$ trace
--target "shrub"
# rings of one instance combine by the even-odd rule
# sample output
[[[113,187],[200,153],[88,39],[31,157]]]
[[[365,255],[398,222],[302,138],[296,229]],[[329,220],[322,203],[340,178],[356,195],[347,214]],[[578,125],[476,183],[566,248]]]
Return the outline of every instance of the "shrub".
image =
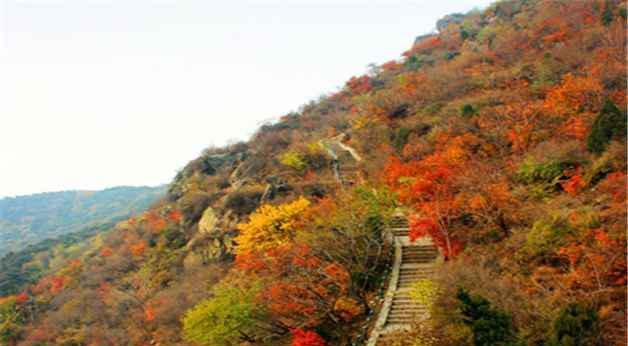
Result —
[[[225,207],[230,209],[238,215],[241,216],[249,214],[255,210],[259,204],[261,197],[264,191],[260,189],[243,189],[231,193],[226,197],[225,202]]]
[[[565,218],[557,216],[536,221],[527,236],[525,249],[529,254],[536,255],[540,255],[550,253],[556,250],[567,241],[567,236],[574,233],[574,229]]]
[[[185,234],[177,229],[173,228],[167,228],[163,234],[164,238],[167,242],[168,247],[172,249],[177,249],[182,247],[186,245],[187,241]]]
[[[570,304],[562,309],[556,319],[554,320],[551,332],[551,338],[548,346],[571,346],[594,345],[593,337],[598,333],[598,317],[596,311],[579,304]]]
[[[612,156],[609,152],[605,152],[598,158],[594,161],[591,166],[587,171],[585,178],[585,180],[588,184],[593,185],[597,184],[600,181],[608,174],[614,171],[618,170],[615,166],[618,158]]]
[[[564,170],[573,167],[575,163],[567,161],[561,161],[555,160],[539,163],[527,158],[519,168],[516,174],[515,179],[520,182],[526,184],[538,183],[555,184],[557,183],[557,179],[563,175]]]
[[[395,149],[396,149],[398,153],[401,153],[408,141],[408,139],[411,133],[410,129],[405,127],[401,127],[394,133],[393,138],[393,145]]]
[[[280,163],[293,169],[299,172],[304,172],[308,165],[306,161],[302,154],[296,151],[289,151],[281,155],[280,160],[279,158]]]
[[[602,23],[606,26],[610,25],[611,22],[612,24],[613,19],[612,4],[608,1],[607,1],[603,12],[601,18]]]
[[[19,308],[17,300],[15,296],[9,296],[11,297],[0,298],[0,344],[5,345],[14,345],[18,339],[21,327],[25,321]]]
[[[306,196],[316,198],[321,198],[325,197],[328,193],[328,189],[325,185],[316,183],[311,183],[313,184],[308,184],[303,186],[303,194]]]
[[[606,100],[602,109],[595,120],[592,128],[587,140],[587,146],[590,152],[599,154],[605,150],[609,142],[614,138],[621,138],[625,137],[626,131],[626,114],[619,110],[613,102]]]
[[[434,59],[431,56],[423,54],[419,54],[421,55],[413,55],[407,58],[407,59],[404,64],[407,70],[415,71],[426,65],[431,65],[434,63]]]
[[[256,331],[256,322],[260,316],[260,312],[256,310],[254,299],[259,290],[259,288],[243,289],[224,284],[214,289],[214,297],[200,303],[186,313],[183,322],[183,335],[186,340],[203,345],[229,345],[237,343],[245,336],[251,337]]]
[[[280,163],[293,169],[300,173],[302,173],[309,169],[313,169],[316,170],[327,167],[328,160],[319,142],[313,142],[295,149],[295,148],[282,154],[279,159]]]
[[[460,36],[463,41],[470,37],[471,36],[468,31],[463,28],[461,28],[459,32],[460,34]]]
[[[474,116],[476,113],[477,115],[477,110],[470,104],[466,104],[462,106],[460,112],[461,116],[467,118]]]
[[[460,288],[457,295],[463,317],[463,323],[472,329],[474,345],[479,346],[496,346],[517,345],[510,315],[497,309],[491,307],[490,302],[481,296],[472,296],[464,289]]]
[[[450,61],[448,60],[453,60],[456,56],[460,55],[460,53],[455,51],[448,51],[450,52],[445,52],[443,56],[444,59]]]
[[[325,342],[323,338],[315,332],[302,330],[303,329],[295,329],[291,331],[293,338],[291,346],[325,346]]]

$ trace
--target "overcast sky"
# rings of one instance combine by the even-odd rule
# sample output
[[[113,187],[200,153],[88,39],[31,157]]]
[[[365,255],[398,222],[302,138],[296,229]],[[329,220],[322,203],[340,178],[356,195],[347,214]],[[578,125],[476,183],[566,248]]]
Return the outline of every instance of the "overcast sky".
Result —
[[[414,37],[433,30],[436,20],[446,14],[488,5],[491,0],[382,0],[378,1],[338,0],[248,1],[224,0],[0,0],[0,196],[6,196],[74,189],[99,189],[119,185],[155,185],[169,182],[176,172],[208,146],[225,144],[229,140],[247,138],[263,120],[280,116],[323,94],[335,91],[350,77],[366,72],[368,63],[381,63],[397,58],[410,47]]]

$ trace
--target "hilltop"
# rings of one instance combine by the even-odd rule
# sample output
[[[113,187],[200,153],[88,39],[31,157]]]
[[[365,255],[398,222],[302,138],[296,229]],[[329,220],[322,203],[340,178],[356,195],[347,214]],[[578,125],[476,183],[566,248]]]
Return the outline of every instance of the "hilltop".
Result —
[[[365,344],[388,282],[393,253],[386,231],[401,213],[409,218],[409,239],[431,238],[444,260],[429,280],[419,282],[410,296],[429,307],[428,321],[417,321],[398,341],[416,345],[622,345],[626,343],[626,142],[626,7],[621,1],[499,1],[485,10],[453,15],[439,22],[439,33],[421,37],[401,56],[348,81],[342,90],[306,104],[302,108],[260,128],[249,141],[208,150],[185,166],[169,186],[166,197],[146,212],[122,221],[82,254],[20,293],[0,299],[0,340],[8,345],[279,345],[308,346]]]

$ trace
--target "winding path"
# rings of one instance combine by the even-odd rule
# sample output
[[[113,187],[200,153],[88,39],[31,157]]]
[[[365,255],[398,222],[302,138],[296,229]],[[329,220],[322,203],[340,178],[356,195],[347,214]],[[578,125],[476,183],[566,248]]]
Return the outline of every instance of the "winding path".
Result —
[[[361,156],[351,147],[342,143],[346,135],[342,134],[335,137],[320,140],[319,142],[324,149],[329,154],[333,161],[332,166],[335,178],[342,186],[350,186],[355,184],[359,176],[359,170],[357,166],[362,160]]]
[[[398,212],[394,217],[390,227],[390,231],[395,248],[395,257],[388,288],[383,305],[374,328],[366,346],[388,346],[397,345],[402,334],[410,329],[412,323],[428,318],[428,313],[426,307],[413,300],[410,294],[412,284],[422,279],[429,278],[433,273],[438,262],[442,260],[438,250],[429,238],[422,238],[410,243],[408,235],[409,228],[406,216]],[[408,339],[408,345],[412,340]]]

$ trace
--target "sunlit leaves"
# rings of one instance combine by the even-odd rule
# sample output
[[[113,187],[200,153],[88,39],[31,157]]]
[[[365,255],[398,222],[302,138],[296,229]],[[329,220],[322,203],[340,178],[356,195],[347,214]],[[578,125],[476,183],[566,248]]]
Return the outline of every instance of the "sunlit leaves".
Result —
[[[254,337],[256,320],[262,317],[261,312],[257,310],[254,300],[260,288],[256,285],[240,287],[231,285],[222,285],[214,288],[214,297],[202,302],[187,312],[183,320],[183,332],[186,339],[203,345],[228,345],[235,344],[240,340]]]
[[[269,250],[277,246],[285,244],[294,238],[298,230],[299,224],[299,218],[311,203],[306,199],[302,197],[293,202],[278,206],[266,205],[262,206],[250,216],[250,222],[238,225],[241,233],[236,239],[238,246],[237,250],[239,254],[250,252]]]

